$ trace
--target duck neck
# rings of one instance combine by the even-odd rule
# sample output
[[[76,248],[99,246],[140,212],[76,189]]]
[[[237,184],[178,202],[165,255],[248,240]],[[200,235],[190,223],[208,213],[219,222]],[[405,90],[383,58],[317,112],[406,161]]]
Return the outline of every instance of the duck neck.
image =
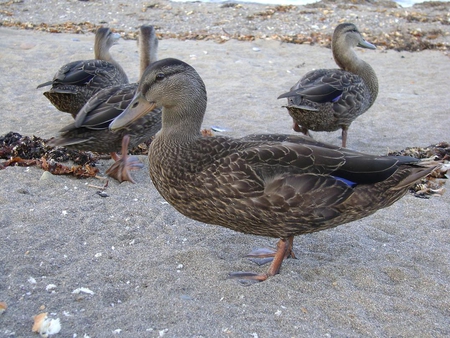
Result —
[[[113,58],[108,47],[100,43],[95,43],[94,49],[94,53],[95,59],[107,61],[113,64],[117,67],[121,69],[123,69],[121,67]]]
[[[128,83],[128,79],[126,74],[124,70],[120,64],[116,61],[113,58],[110,53],[108,48],[101,48],[97,45],[95,45],[95,50],[94,55],[95,53],[95,59],[99,60],[103,60],[108,62],[114,65],[122,76],[122,80],[124,83]]]
[[[104,60],[110,62],[114,61],[110,53],[109,48],[106,47],[99,43],[96,43],[94,47],[94,51],[95,59],[102,60]]]
[[[140,76],[141,78],[143,74],[148,66],[152,63],[156,61],[157,61],[157,48],[153,48],[149,41],[144,40],[146,41],[140,41],[139,49],[140,61]]]
[[[162,127],[159,136],[169,143],[176,142],[178,145],[190,143],[201,137],[201,128],[206,107],[206,100],[196,100],[194,105],[187,102],[181,106],[173,107],[163,107],[162,120]]]
[[[376,74],[373,68],[366,62],[358,57],[354,50],[350,48],[348,49],[339,48],[339,46],[335,46],[337,47],[333,47],[333,55],[336,63],[340,68],[344,70],[360,76],[368,88],[371,94],[371,98],[370,105],[372,105],[376,98],[378,93],[378,82]]]

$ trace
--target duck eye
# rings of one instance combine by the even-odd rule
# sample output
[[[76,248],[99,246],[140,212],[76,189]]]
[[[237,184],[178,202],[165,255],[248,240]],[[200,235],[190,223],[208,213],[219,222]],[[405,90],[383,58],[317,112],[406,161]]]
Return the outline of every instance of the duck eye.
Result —
[[[165,74],[163,73],[159,73],[157,74],[156,75],[156,81],[159,81],[165,78]]]

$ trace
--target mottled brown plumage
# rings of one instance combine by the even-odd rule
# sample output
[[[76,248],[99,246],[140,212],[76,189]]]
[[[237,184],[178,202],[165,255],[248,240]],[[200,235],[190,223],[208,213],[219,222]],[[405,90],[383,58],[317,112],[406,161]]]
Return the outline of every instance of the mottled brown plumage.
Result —
[[[235,273],[233,277],[255,280],[263,280],[279,271],[283,259],[292,254],[292,241],[294,236],[327,229],[368,216],[379,209],[389,206],[405,194],[412,183],[428,174],[434,168],[425,168],[419,160],[409,157],[373,156],[321,143],[304,136],[280,135],[251,135],[237,139],[222,136],[212,137],[202,137],[200,131],[206,107],[206,91],[203,81],[193,68],[184,62],[174,59],[165,59],[155,63],[146,70],[133,100],[128,107],[110,126],[114,130],[122,128],[155,106],[162,106],[163,124],[149,148],[149,171],[154,185],[164,198],[180,212],[188,217],[202,222],[219,225],[244,233],[280,238],[276,252],[256,252],[257,257],[272,255],[274,259],[267,274]]]
[[[350,23],[344,23],[337,26],[333,34],[332,49],[334,58],[340,69],[317,69],[308,73],[286,93],[279,96],[279,98],[287,98],[288,102],[287,108],[294,122],[294,130],[301,131],[308,136],[308,130],[319,131],[334,131],[342,128],[342,146],[346,148],[347,131],[351,123],[360,115],[367,111],[373,105],[378,93],[378,81],[375,72],[368,63],[358,58],[353,48],[357,46],[364,48],[375,49],[375,46],[365,41],[355,25]]]
[[[55,75],[53,80],[40,84],[37,88],[44,87],[50,85],[52,86],[50,90],[44,93],[48,100],[60,111],[69,113],[75,118],[79,111],[94,94],[103,88],[115,85],[128,83],[128,78],[122,67],[113,59],[109,51],[110,47],[113,46],[120,37],[118,33],[112,33],[110,29],[102,27],[96,32],[94,48],[95,59],[89,60],[82,60],[71,62],[61,67]]]
[[[101,90],[93,96],[79,112],[74,122],[61,130],[62,135],[49,143],[54,146],[64,146],[72,149],[93,151],[103,153],[114,153],[122,149],[122,158],[115,154],[111,154],[116,161],[106,173],[120,181],[126,180],[133,181],[127,170],[142,166],[136,158],[126,156],[130,146],[134,147],[149,140],[161,127],[161,109],[155,109],[151,112],[126,128],[116,132],[110,131],[109,126],[110,122],[122,113],[131,101],[138,86],[137,83],[112,86]],[[139,35],[140,65],[140,75],[142,75],[149,64],[156,61],[157,57],[158,40],[153,26],[144,25],[140,28]],[[123,139],[125,135],[129,136]]]

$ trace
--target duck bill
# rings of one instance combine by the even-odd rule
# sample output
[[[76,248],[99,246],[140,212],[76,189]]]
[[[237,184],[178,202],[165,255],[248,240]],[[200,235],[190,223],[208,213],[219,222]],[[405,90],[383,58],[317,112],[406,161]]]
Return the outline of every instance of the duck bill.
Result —
[[[112,33],[113,40],[113,42],[114,40],[113,45],[117,45],[119,40],[120,40],[121,36],[119,33]]]
[[[140,118],[151,112],[152,110],[156,108],[156,104],[148,102],[141,93],[137,93],[126,109],[118,116],[113,120],[109,126],[110,130],[117,130],[122,129],[128,126]]]
[[[358,47],[370,49],[376,49],[376,46],[370,43],[365,40],[363,40],[358,43]]]

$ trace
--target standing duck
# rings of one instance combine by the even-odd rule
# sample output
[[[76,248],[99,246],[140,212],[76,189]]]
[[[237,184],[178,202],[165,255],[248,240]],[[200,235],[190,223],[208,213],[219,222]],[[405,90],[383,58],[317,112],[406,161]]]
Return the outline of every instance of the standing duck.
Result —
[[[91,97],[99,90],[114,85],[128,83],[128,79],[126,74],[123,69],[112,57],[109,50],[117,41],[120,37],[119,33],[114,33],[108,28],[102,27],[97,30],[95,37],[94,49],[95,59],[89,60],[82,60],[71,62],[61,67],[55,75],[53,80],[40,84],[37,88],[39,88],[51,85],[51,89],[43,94],[60,111],[69,113],[75,118],[78,112]]]
[[[373,156],[318,142],[306,136],[280,135],[252,135],[237,139],[221,136],[205,137],[201,136],[201,127],[207,104],[207,97],[204,83],[194,68],[179,60],[165,59],[154,63],[145,71],[133,100],[124,112],[111,123],[111,130],[119,130],[136,121],[156,107],[162,107],[162,128],[149,146],[149,172],[154,185],[164,198],[181,213],[188,217],[201,222],[223,226],[243,233],[279,238],[277,248],[274,252],[255,251],[252,256],[263,257],[272,256],[273,260],[267,272],[262,274],[245,272],[231,273],[232,277],[252,282],[265,280],[279,272],[283,260],[292,254],[293,236],[324,230],[362,218],[392,204],[405,194],[411,184],[427,175],[434,169],[411,157]]]
[[[294,122],[294,130],[308,135],[308,130],[319,131],[334,131],[342,128],[342,147],[346,147],[348,127],[360,115],[367,111],[373,105],[378,93],[378,80],[374,70],[369,64],[358,57],[353,49],[355,47],[373,49],[377,48],[365,40],[354,24],[344,23],[337,26],[333,34],[332,45],[333,56],[340,69],[322,69],[314,70],[308,73],[286,93],[277,98],[287,98],[288,102],[287,108]]]
[[[150,139],[161,127],[161,109],[155,109],[137,122],[118,132],[112,132],[109,128],[110,122],[122,113],[131,101],[138,86],[136,83],[113,86],[100,90],[84,105],[76,117],[74,122],[60,130],[63,134],[49,143],[53,146],[63,146],[74,149],[92,151],[103,153],[110,153],[115,162],[105,173],[121,182],[126,181],[134,182],[128,170],[140,168],[142,164],[137,158],[127,156],[129,146],[134,147]],[[140,77],[142,76],[147,66],[157,60],[158,40],[153,26],[142,25],[139,32]],[[120,149],[123,156],[119,157],[116,153]]]

